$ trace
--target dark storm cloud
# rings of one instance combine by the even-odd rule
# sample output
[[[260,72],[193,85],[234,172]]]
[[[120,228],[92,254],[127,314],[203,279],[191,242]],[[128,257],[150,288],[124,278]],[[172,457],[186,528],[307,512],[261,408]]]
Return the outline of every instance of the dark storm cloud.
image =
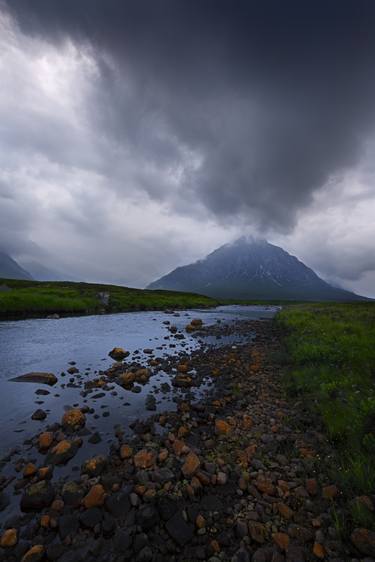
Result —
[[[91,101],[91,110],[101,131],[116,143],[129,143],[150,162],[162,167],[175,169],[185,161],[175,205],[184,208],[184,202],[200,201],[215,215],[225,220],[241,215],[261,227],[288,230],[293,224],[297,210],[309,204],[312,196],[330,177],[355,164],[374,123],[375,103],[374,57],[375,53],[375,3],[369,0],[303,2],[299,1],[148,0],[121,1],[109,0],[8,0],[7,7],[25,33],[41,36],[55,43],[62,42],[68,37],[74,42],[93,50],[100,68],[101,91]],[[152,175],[143,179],[145,188],[153,197],[174,199],[174,192],[154,183]],[[106,164],[109,170],[117,164],[110,159]]]

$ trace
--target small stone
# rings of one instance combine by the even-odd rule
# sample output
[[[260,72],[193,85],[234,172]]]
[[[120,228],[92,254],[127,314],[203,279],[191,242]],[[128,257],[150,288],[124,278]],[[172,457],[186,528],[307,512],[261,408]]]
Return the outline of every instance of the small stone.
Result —
[[[134,465],[138,468],[146,469],[149,468],[153,467],[155,463],[156,457],[155,453],[146,449],[141,449],[134,457]]]
[[[321,543],[315,542],[313,548],[313,554],[318,558],[322,559],[325,557],[326,553],[324,546]]]
[[[2,535],[0,541],[0,546],[3,548],[9,548],[15,546],[17,543],[18,538],[17,534],[17,530],[15,528],[11,528],[6,530],[5,531]]]
[[[27,463],[24,468],[23,471],[23,476],[27,478],[35,475],[37,471],[37,467],[32,463]]]
[[[50,451],[47,456],[47,463],[55,464],[57,465],[64,464],[74,457],[77,451],[81,444],[81,440],[70,441],[65,439],[56,444]]]
[[[114,347],[108,354],[111,358],[117,361],[120,361],[129,356],[129,352],[120,347]]]
[[[333,499],[337,496],[338,492],[338,490],[336,486],[334,485],[331,485],[323,487],[322,492],[323,498],[328,499]]]
[[[133,450],[129,445],[125,444],[123,444],[120,449],[120,458],[124,460],[130,459],[131,458],[133,454]]]
[[[26,552],[22,558],[21,562],[38,562],[43,559],[45,550],[43,545],[34,545]]]
[[[231,427],[225,420],[220,419],[216,419],[215,422],[215,430],[217,434],[222,435],[226,435],[230,433],[232,428]]]
[[[40,521],[40,526],[43,528],[48,528],[50,525],[51,518],[50,517],[48,514],[44,514],[46,515],[42,515]]]
[[[101,484],[95,484],[90,490],[87,494],[82,501],[83,505],[88,509],[92,507],[103,506],[105,499],[105,490]]]
[[[285,533],[279,532],[272,534],[272,538],[275,543],[281,550],[286,551],[288,550],[290,540],[288,535]]]
[[[181,468],[182,472],[186,479],[192,476],[193,476],[200,466],[200,459],[195,453],[191,452],[187,455],[185,462]]]
[[[306,479],[306,488],[309,494],[315,496],[318,492],[318,484],[316,478]]]
[[[195,523],[197,528],[200,529],[204,528],[206,526],[206,522],[204,518],[201,514],[198,514],[196,518]]]
[[[107,463],[107,459],[104,455],[99,455],[85,461],[82,467],[82,473],[87,473],[91,477],[100,475],[103,471]]]
[[[51,432],[44,432],[39,435],[38,440],[38,448],[42,451],[49,449],[49,448],[52,444],[53,440],[53,433]]]
[[[41,409],[38,409],[32,414],[31,419],[34,420],[40,421],[45,419],[47,416],[46,412],[45,411]]]
[[[21,510],[26,512],[27,511],[37,511],[49,506],[52,502],[54,498],[55,493],[53,488],[50,483],[44,480],[33,484],[32,484],[27,488],[25,490],[21,500]]]
[[[63,428],[68,430],[75,431],[79,429],[85,425],[86,421],[85,416],[81,410],[77,408],[72,408],[65,412],[62,419],[61,424]]]
[[[290,507],[283,503],[279,503],[277,507],[280,514],[284,519],[288,520],[292,518],[294,514],[294,512]]]
[[[364,528],[355,528],[350,537],[351,541],[358,550],[363,554],[371,557],[375,557],[375,532]]]

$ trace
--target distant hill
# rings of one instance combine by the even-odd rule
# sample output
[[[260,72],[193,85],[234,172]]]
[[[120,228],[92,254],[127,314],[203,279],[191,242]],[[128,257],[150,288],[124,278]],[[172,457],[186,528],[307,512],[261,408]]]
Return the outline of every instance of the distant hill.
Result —
[[[10,279],[32,280],[33,278],[31,274],[27,270],[23,268],[13,259],[6,253],[0,250],[0,277]]]
[[[42,281],[79,281],[72,276],[54,269],[47,267],[40,263],[36,261],[23,261],[22,264],[32,276],[35,280]]]
[[[264,240],[256,240],[251,238],[243,237],[234,242],[223,246],[214,251],[205,258],[189,265],[179,267],[148,286],[149,289],[164,289],[180,291],[189,291],[217,298],[280,300],[353,301],[366,299],[348,291],[333,287],[322,279],[310,268],[281,248],[271,244]]]

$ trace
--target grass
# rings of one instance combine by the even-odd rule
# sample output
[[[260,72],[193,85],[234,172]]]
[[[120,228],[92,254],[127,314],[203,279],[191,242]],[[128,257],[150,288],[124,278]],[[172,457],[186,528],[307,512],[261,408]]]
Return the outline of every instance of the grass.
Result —
[[[353,497],[374,493],[375,486],[375,303],[355,303],[349,304],[314,304],[292,305],[282,310],[277,317],[277,321],[285,336],[286,355],[289,365],[286,378],[287,389],[291,395],[303,395],[313,411],[321,416],[328,434],[336,449],[338,465],[334,474],[350,505],[349,511],[353,524],[362,525],[366,523],[367,528],[375,529],[375,516],[363,506],[352,502]]]
[[[157,290],[145,290],[128,288],[119,286],[68,282],[42,282],[0,279],[0,288],[3,284],[11,290],[0,291],[0,319],[43,316],[55,313],[61,315],[106,313],[142,310],[152,310],[198,308],[215,306],[219,303],[211,298],[191,293]],[[109,297],[107,304],[103,304],[98,293],[107,293]]]

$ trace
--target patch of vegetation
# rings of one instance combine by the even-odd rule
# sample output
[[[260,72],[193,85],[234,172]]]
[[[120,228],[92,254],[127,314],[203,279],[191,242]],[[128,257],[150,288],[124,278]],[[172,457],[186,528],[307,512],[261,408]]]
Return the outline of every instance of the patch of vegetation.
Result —
[[[159,290],[145,290],[128,288],[119,286],[84,283],[64,282],[43,282],[0,279],[0,319],[21,318],[54,314],[64,315],[81,314],[93,314],[103,312],[109,313],[130,311],[196,308],[215,306],[219,304],[214,299],[196,294]]]
[[[276,320],[286,336],[284,340],[289,359],[286,380],[287,391],[292,395],[303,395],[312,410],[321,416],[329,436],[336,448],[338,465],[334,473],[338,483],[348,499],[361,495],[374,493],[375,484],[375,303],[354,303],[352,304],[315,304],[291,305],[280,312]],[[375,517],[362,506],[355,505],[350,508],[352,521],[358,525],[365,520],[367,528],[375,528]]]

